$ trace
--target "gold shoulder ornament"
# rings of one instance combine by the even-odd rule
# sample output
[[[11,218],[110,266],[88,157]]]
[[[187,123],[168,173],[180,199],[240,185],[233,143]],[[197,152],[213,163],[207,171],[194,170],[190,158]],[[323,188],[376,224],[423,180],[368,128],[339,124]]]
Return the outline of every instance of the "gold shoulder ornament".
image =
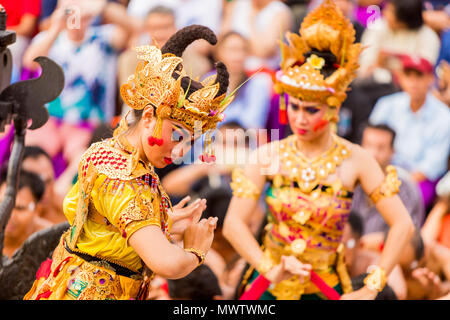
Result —
[[[232,181],[230,184],[234,196],[241,198],[253,199],[255,200],[259,199],[260,192],[254,183],[249,179],[245,175],[241,168],[235,168],[232,173]]]
[[[387,174],[384,180],[370,195],[371,201],[375,204],[384,198],[392,197],[398,193],[401,182],[398,178],[397,171],[395,167],[390,164],[386,169]]]

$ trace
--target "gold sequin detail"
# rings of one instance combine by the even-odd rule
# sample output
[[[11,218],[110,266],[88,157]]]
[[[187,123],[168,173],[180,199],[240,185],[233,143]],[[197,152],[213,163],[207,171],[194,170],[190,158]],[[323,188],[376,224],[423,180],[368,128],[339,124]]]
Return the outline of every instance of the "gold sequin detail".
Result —
[[[375,204],[384,198],[392,197],[398,193],[400,188],[401,182],[398,178],[396,168],[390,164],[386,169],[387,174],[383,182],[371,193],[370,197],[371,201]]]
[[[303,193],[310,193],[320,182],[324,182],[329,175],[335,172],[336,168],[341,164],[343,160],[349,157],[351,153],[345,145],[339,138],[333,135],[333,146],[322,155],[314,159],[308,159],[297,149],[296,144],[297,137],[293,135],[283,140],[280,146],[281,170],[285,176],[276,175],[274,179],[274,186],[279,187],[282,185],[282,180],[285,184],[295,180]],[[339,180],[338,180],[333,183],[333,189],[336,193],[343,187]],[[320,194],[313,194],[316,198],[320,198]]]
[[[232,181],[230,184],[234,196],[242,198],[245,198],[257,200],[260,195],[260,191],[252,181],[246,177],[242,169],[240,168],[235,168],[232,173]]]

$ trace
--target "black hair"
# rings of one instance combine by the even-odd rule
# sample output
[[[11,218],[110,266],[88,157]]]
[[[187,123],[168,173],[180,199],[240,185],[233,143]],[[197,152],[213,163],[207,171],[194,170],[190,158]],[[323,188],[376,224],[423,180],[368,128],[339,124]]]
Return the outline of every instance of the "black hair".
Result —
[[[44,194],[45,190],[45,185],[42,179],[35,173],[24,170],[21,170],[19,178],[18,188],[17,191],[19,191],[24,188],[29,188],[36,202],[39,202],[42,198]],[[6,183],[7,177],[7,170],[2,170],[0,173],[0,180],[2,184]]]
[[[351,211],[348,218],[348,222],[351,228],[353,234],[354,234],[359,238],[363,235],[364,229],[363,221],[361,216],[358,212],[354,211]]]
[[[412,30],[419,29],[424,23],[422,13],[423,9],[423,5],[422,0],[390,0],[390,2],[394,7],[395,15],[397,20],[405,24],[407,28]]]
[[[375,299],[376,300],[398,300],[397,296],[391,287],[387,284],[383,289],[382,291],[378,293]],[[357,290],[362,288],[365,284],[364,285],[364,280],[368,274],[366,273],[365,273],[351,279],[353,290]]]
[[[101,123],[103,124],[98,125],[93,132],[89,144],[90,145],[97,142],[113,137],[113,129],[110,124],[105,123]]]
[[[211,300],[216,296],[222,295],[222,293],[217,277],[207,265],[202,264],[184,278],[173,280],[171,279],[167,280],[169,294],[170,298],[175,299],[200,300]]]
[[[51,160],[49,154],[40,147],[38,146],[27,146],[24,148],[23,161],[28,158],[36,159],[37,158],[41,156],[45,156],[50,162]]]
[[[392,147],[394,146],[394,142],[396,137],[396,133],[392,128],[385,124],[375,124],[367,123],[364,129],[364,130],[367,128],[375,129],[383,131],[390,133],[392,137],[391,141],[391,145]]]

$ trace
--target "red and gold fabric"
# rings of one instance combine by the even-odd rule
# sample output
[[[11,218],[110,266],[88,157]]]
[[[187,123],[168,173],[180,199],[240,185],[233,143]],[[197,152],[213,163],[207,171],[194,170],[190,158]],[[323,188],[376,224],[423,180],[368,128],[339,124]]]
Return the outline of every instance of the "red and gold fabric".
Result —
[[[133,248],[128,243],[129,237],[136,231],[146,226],[157,225],[170,240],[170,219],[167,212],[171,206],[170,201],[152,167],[138,160],[137,154],[124,137],[116,134],[113,138],[92,145],[82,157],[79,168],[79,179],[64,199],[64,212],[72,227],[62,236],[60,243],[53,255],[49,272],[49,260],[43,264],[35,282],[25,299],[127,299],[146,298],[144,294],[152,275]],[[126,276],[117,270],[126,270]]]

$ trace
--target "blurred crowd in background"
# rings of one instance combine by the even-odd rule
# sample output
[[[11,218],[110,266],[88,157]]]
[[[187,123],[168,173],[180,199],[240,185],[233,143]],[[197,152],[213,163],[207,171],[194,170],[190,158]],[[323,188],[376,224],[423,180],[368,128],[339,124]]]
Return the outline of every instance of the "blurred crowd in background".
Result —
[[[268,129],[258,136],[258,145],[274,139],[269,130],[278,129],[280,140],[291,133],[289,127],[278,123],[278,95],[273,92],[272,77],[279,67],[280,59],[279,43],[287,31],[298,33],[302,20],[322,0],[109,0],[0,0],[8,15],[6,28],[17,32],[17,42],[10,47],[13,57],[12,82],[39,76],[39,65],[33,61],[38,56],[48,56],[64,68],[65,86],[60,96],[48,105],[50,119],[43,127],[26,133],[26,147],[15,208],[6,229],[4,255],[10,257],[32,233],[67,220],[62,211],[62,199],[76,180],[80,156],[92,143],[112,136],[112,130],[129,109],[121,100],[118,88],[135,70],[137,62],[135,46],[150,44],[161,46],[180,28],[193,24],[208,25],[219,37],[215,47],[202,40],[190,45],[183,55],[185,69],[191,76],[200,78],[213,73],[214,61],[221,60],[230,72],[230,93],[244,82],[218,130]],[[450,179],[449,169],[450,130],[450,5],[448,0],[336,0],[337,5],[354,24],[357,42],[361,42],[365,49],[360,58],[360,68],[340,112],[337,134],[369,150],[383,169],[392,164],[397,167],[401,181],[400,196],[411,215],[417,231],[388,280],[388,290],[380,299],[436,299],[450,293]],[[151,299],[234,299],[238,296],[240,280],[247,266],[221,234],[221,228],[232,194],[229,185],[232,169],[240,165],[229,161],[225,164],[173,164],[157,172],[174,205],[185,196],[208,199],[204,216],[219,216],[215,238],[205,263],[184,279],[170,281],[157,276],[152,283]],[[354,195],[353,210],[344,233],[344,240],[347,250],[346,262],[350,273],[356,283],[365,270],[379,258],[388,227],[361,189],[357,188]],[[5,190],[5,171],[11,150],[14,128],[9,125],[0,137],[0,159],[2,166],[0,196]],[[265,221],[264,201],[255,213],[252,228],[257,235]],[[240,148],[227,149],[226,158],[256,147],[244,142]]]

